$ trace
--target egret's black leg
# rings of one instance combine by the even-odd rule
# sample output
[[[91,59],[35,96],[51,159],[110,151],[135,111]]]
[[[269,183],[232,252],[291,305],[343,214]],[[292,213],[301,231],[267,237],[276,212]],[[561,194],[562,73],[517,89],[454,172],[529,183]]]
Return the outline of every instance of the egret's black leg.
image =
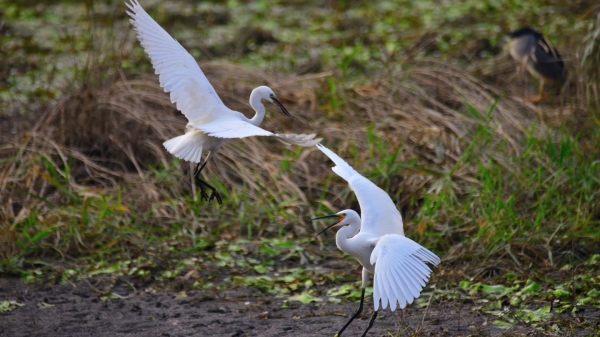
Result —
[[[215,198],[219,204],[222,205],[222,201],[221,197],[215,188],[209,184],[201,178],[201,172],[210,158],[212,154],[210,151],[206,158],[202,164],[198,163],[195,170],[194,177],[199,182],[201,198],[210,202]],[[206,188],[212,191],[210,198],[206,192]]]
[[[355,318],[359,316],[363,309],[364,298],[365,292],[365,288],[362,288],[362,290],[359,308],[358,309],[349,320],[334,337],[340,337],[343,332],[351,323]]]
[[[202,164],[198,163],[195,170],[194,171],[194,176],[198,176],[201,172],[205,166],[207,162],[207,160],[205,160]]]
[[[372,326],[373,325],[376,318],[378,314],[378,311],[374,311],[369,321],[367,328],[363,334],[362,337],[365,337]]]
[[[200,188],[200,198],[206,200],[210,199],[209,198],[208,194],[206,193],[205,186],[205,182],[201,179],[198,177],[200,170],[199,168],[201,164],[199,163],[198,163],[195,170],[194,171],[194,178],[195,182],[197,182]]]
[[[219,204],[222,205],[222,200],[220,195],[213,186],[212,186],[197,176],[196,175],[196,179],[199,184],[200,189],[201,193],[201,198],[210,202],[214,199],[216,199]],[[205,190],[206,188],[212,191],[210,197],[208,195]]]

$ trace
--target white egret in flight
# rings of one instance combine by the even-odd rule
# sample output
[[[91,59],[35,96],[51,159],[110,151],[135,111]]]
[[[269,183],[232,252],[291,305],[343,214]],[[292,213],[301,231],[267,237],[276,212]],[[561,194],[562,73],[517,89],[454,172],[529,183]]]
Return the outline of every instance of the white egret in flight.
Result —
[[[432,271],[426,263],[430,263],[437,266],[440,262],[439,257],[404,235],[402,218],[395,205],[387,193],[357,172],[336,154],[321,144],[316,145],[337,165],[331,169],[349,183],[350,187],[355,193],[361,208],[362,218],[353,210],[344,210],[334,214],[312,219],[337,218],[336,222],[319,232],[317,236],[333,227],[344,226],[336,233],[336,244],[339,249],[356,258],[363,267],[362,274],[362,291],[359,308],[335,336],[340,336],[355,318],[362,312],[365,292],[370,274],[374,274],[373,288],[374,310],[363,336],[365,336],[373,324],[380,306],[384,309],[389,305],[392,312],[398,307],[403,309],[417,298],[428,280]]]
[[[142,46],[150,58],[160,83],[165,92],[170,92],[171,100],[188,120],[185,134],[168,140],[162,144],[170,153],[181,159],[197,163],[195,176],[200,176],[202,170],[210,158],[221,146],[225,138],[242,138],[252,136],[270,136],[275,137],[286,143],[304,146],[311,146],[321,141],[312,134],[276,134],[258,127],[265,117],[265,108],[261,101],[265,100],[277,104],[286,115],[291,116],[269,87],[263,86],[257,87],[252,91],[249,101],[251,106],[256,112],[255,117],[248,119],[242,113],[228,109],[221,100],[193,57],[153,19],[146,13],[137,0],[133,0],[126,4],[130,11],[127,11]],[[215,188],[200,178],[201,197],[209,201],[215,198],[221,203],[221,199]],[[203,151],[208,153],[201,166]],[[204,188],[212,190],[210,199]]]

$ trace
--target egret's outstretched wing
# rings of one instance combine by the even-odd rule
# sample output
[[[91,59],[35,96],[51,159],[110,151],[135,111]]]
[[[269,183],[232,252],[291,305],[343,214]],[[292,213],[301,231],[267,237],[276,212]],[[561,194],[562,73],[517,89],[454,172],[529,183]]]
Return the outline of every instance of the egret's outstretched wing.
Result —
[[[253,136],[268,136],[275,137],[286,143],[302,146],[312,146],[318,143],[322,138],[315,138],[315,134],[276,134],[256,126],[245,121],[232,119],[220,119],[209,123],[197,125],[192,125],[211,136],[221,138],[243,138]]]
[[[317,134],[275,134],[275,138],[276,137],[285,143],[292,144],[304,147],[313,146],[319,143],[323,138],[315,138]]]
[[[355,193],[361,208],[362,228],[378,236],[386,234],[397,234],[404,235],[402,219],[400,214],[395,205],[387,193],[357,172],[339,156],[321,144],[317,144],[317,147],[331,159],[337,165],[331,169],[349,183],[350,187]]]
[[[243,138],[253,136],[271,136],[275,135],[271,132],[263,129],[245,121],[232,119],[220,119],[204,124],[192,124],[192,126],[211,136],[221,138]]]
[[[146,13],[137,0],[131,0],[131,3],[125,3],[131,11],[127,11],[141,44],[150,58],[156,74],[159,75],[160,86],[164,88],[165,92],[170,92],[170,99],[191,123],[204,123],[212,120],[230,111],[223,103],[193,57],[155,21]]]
[[[375,265],[375,269],[373,286],[374,310],[378,310],[381,300],[381,307],[385,309],[389,302],[391,311],[396,310],[396,303],[402,310],[408,304],[412,303],[414,299],[418,297],[429,278],[432,271],[425,263],[430,263],[436,266],[440,263],[439,257],[417,243],[401,235],[395,234],[389,234],[381,237],[377,242],[370,258],[370,262]]]

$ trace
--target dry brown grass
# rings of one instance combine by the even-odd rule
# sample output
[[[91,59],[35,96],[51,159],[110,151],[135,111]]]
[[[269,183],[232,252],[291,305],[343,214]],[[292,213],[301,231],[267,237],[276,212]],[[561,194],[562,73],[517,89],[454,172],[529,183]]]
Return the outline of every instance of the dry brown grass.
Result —
[[[324,125],[322,133],[331,144],[331,138],[337,138],[335,143],[338,152],[346,152],[350,146],[357,146],[360,158],[354,164],[368,162],[372,154],[368,149],[365,121],[370,121],[375,127],[376,132],[392,149],[401,146],[399,162],[407,162],[415,158],[426,167],[432,169],[436,174],[422,170],[406,170],[396,177],[399,183],[392,188],[403,191],[402,201],[426,189],[435,190],[441,187],[437,181],[447,173],[452,171],[452,187],[458,195],[464,193],[466,185],[476,183],[472,162],[465,164],[460,160],[464,150],[468,147],[478,125],[487,125],[494,132],[493,143],[506,143],[505,151],[499,152],[479,151],[479,159],[484,163],[492,159],[508,168],[507,155],[519,154],[522,149],[521,142],[525,132],[533,123],[537,123],[536,132],[542,134],[548,131],[544,124],[538,124],[532,105],[514,97],[506,97],[500,88],[490,86],[450,64],[437,61],[409,63],[401,70],[368,85],[354,88],[348,99],[347,113],[354,117],[332,128],[323,120],[320,124]],[[468,104],[484,118],[479,118],[468,109]],[[499,149],[493,144],[488,149]],[[489,119],[484,116],[490,110]]]
[[[123,203],[141,213],[151,210],[155,213],[157,224],[164,220],[186,222],[189,211],[183,196],[195,194],[190,177],[177,172],[189,172],[190,165],[182,162],[179,168],[171,166],[172,158],[161,145],[163,141],[183,132],[186,122],[157,83],[155,76],[148,75],[135,79],[122,79],[107,86],[83,87],[80,91],[66,95],[55,104],[42,111],[29,130],[12,136],[6,136],[7,142],[1,147],[2,157],[11,159],[3,162],[0,179],[0,221],[5,224],[2,228],[7,243],[11,242],[15,225],[26,218],[33,209],[42,214],[57,212],[53,206],[68,203],[68,196],[53,185],[52,179],[39,161],[42,156],[53,162],[69,191],[83,198],[102,195],[116,195],[124,186]],[[307,201],[305,185],[287,175],[279,174],[280,161],[284,155],[281,143],[267,139],[250,138],[240,141],[228,142],[205,171],[208,177],[217,177],[233,193],[238,193],[245,181],[248,187],[243,189],[250,199],[260,200],[265,192],[282,200],[293,199],[296,195],[304,205]],[[284,104],[296,113],[292,122],[279,114],[269,115],[265,128],[284,131],[304,129],[316,112],[316,95],[303,82],[302,78],[276,78],[232,64],[209,64],[201,65],[227,105],[236,110],[248,113],[247,96],[257,83],[266,84],[276,89]],[[168,181],[156,179],[148,170],[150,166],[156,168],[162,165],[174,172]],[[307,170],[306,162],[299,159],[297,166]],[[13,249],[9,249],[8,255],[19,249],[12,243]],[[168,201],[180,199],[175,206]]]
[[[457,197],[477,182],[474,161],[460,160],[479,125],[490,125],[492,145],[475,152],[481,162],[495,161],[514,171],[507,155],[520,154],[523,134],[535,122],[535,133],[548,133],[548,128],[537,120],[536,107],[517,96],[505,94],[506,88],[487,84],[451,64],[439,61],[404,63],[401,71],[382,74],[370,83],[337,93],[346,101],[339,112],[319,107],[327,97],[319,93],[328,91],[323,74],[300,77],[274,77],[261,72],[226,63],[202,63],[201,67],[227,106],[250,115],[247,99],[253,87],[264,84],[272,87],[295,117],[291,119],[277,113],[268,114],[264,127],[269,130],[302,133],[315,132],[324,138],[324,143],[345,158],[361,173],[375,172],[378,161],[398,149],[398,162],[418,162],[414,166],[395,171],[386,181],[375,181],[387,189],[402,208],[412,199],[418,200],[424,191],[435,192],[450,186]],[[162,146],[163,141],[183,132],[186,121],[162,91],[154,74],[128,79],[124,76],[107,86],[85,85],[79,91],[66,95],[55,104],[42,111],[29,130],[12,136],[0,149],[1,156],[10,159],[2,162],[0,181],[0,219],[4,238],[9,242],[15,237],[9,232],[34,209],[46,217],[56,211],[52,205],[64,204],[68,198],[54,185],[40,163],[41,155],[53,162],[66,182],[68,191],[82,197],[122,194],[123,204],[141,214],[151,211],[153,215],[148,221],[160,226],[173,222],[188,223],[191,213],[184,199],[187,195],[197,197],[189,175],[190,164],[181,162],[180,167],[172,167],[172,157]],[[306,148],[296,157],[278,141],[254,137],[249,139],[228,141],[207,168],[205,176],[219,179],[237,202],[267,203],[274,208],[285,207],[292,218],[304,219],[319,201],[327,177],[331,177],[330,163],[313,148]],[[346,205],[347,185],[340,179],[333,179],[323,202],[329,209]],[[368,139],[367,125],[372,125],[374,135],[385,143],[390,153],[382,153]],[[208,231],[208,225],[220,221],[207,210],[200,221],[192,215],[200,230]],[[167,180],[157,178],[148,168],[163,166],[173,173]],[[297,235],[306,235],[310,229],[289,223],[286,228]],[[281,171],[281,160],[290,159],[290,169]],[[493,107],[488,119],[475,116],[469,105],[483,116]],[[2,254],[9,255],[19,249],[14,244]],[[230,212],[235,213],[235,205],[223,205]],[[62,220],[69,215],[54,216]]]

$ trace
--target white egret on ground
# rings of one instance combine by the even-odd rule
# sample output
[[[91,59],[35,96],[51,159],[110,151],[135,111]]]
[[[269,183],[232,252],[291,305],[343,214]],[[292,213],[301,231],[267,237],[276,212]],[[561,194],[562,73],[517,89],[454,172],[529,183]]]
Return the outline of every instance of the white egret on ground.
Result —
[[[146,13],[137,0],[133,0],[126,4],[130,11],[127,11],[141,44],[150,58],[161,85],[165,92],[170,92],[171,100],[188,120],[185,134],[168,140],[162,144],[170,153],[181,159],[197,163],[195,176],[200,176],[202,170],[210,158],[221,146],[225,138],[242,138],[252,136],[273,136],[286,143],[304,146],[311,146],[321,141],[312,134],[278,134],[270,132],[259,127],[265,115],[265,108],[261,101],[265,100],[277,104],[286,115],[291,116],[271,89],[265,86],[255,87],[250,96],[250,105],[256,112],[255,117],[248,119],[242,113],[228,109],[221,100],[193,57],[153,19]],[[221,199],[215,188],[200,178],[201,197],[209,201],[215,198],[221,203]],[[210,199],[204,188],[212,190]],[[202,156],[204,152],[208,153],[202,164]]]
[[[344,210],[337,213],[313,219],[334,218],[338,220],[317,234],[317,236],[330,228],[344,226],[336,233],[336,244],[339,249],[356,258],[363,267],[362,274],[362,291],[359,308],[335,336],[340,336],[355,318],[362,312],[365,292],[370,273],[374,275],[373,288],[374,310],[363,336],[365,336],[373,324],[380,306],[384,309],[389,305],[392,312],[398,307],[403,309],[417,298],[428,280],[432,271],[426,263],[430,263],[436,266],[440,263],[439,257],[404,235],[402,218],[395,205],[387,193],[357,172],[339,156],[321,144],[316,145],[337,165],[331,169],[349,183],[350,187],[355,193],[361,208],[362,218],[353,210]]]

